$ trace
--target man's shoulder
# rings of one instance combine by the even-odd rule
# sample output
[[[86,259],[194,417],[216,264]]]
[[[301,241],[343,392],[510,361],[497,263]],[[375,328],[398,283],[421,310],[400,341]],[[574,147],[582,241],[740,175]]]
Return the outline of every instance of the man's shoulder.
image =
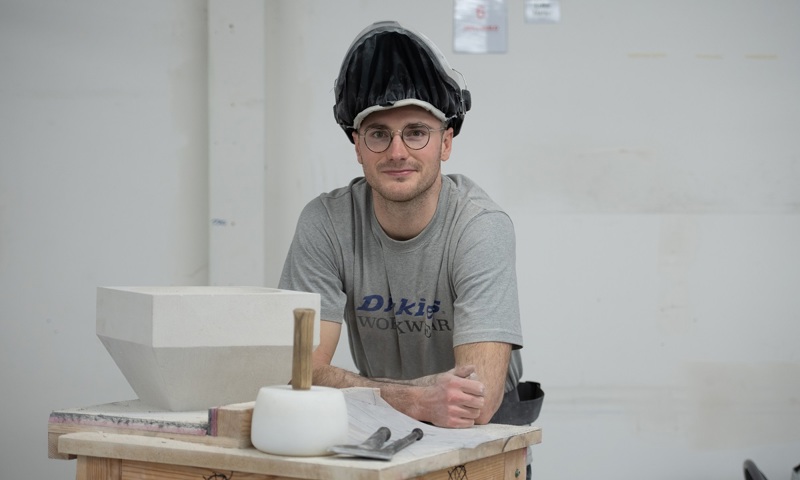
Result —
[[[328,215],[337,215],[341,212],[351,212],[354,205],[359,205],[365,203],[367,192],[367,185],[364,177],[359,177],[352,180],[348,185],[340,187],[330,191],[322,193],[310,201],[305,208],[305,213],[318,215],[324,212]]]
[[[445,180],[450,183],[450,190],[451,196],[455,198],[456,202],[463,207],[467,207],[475,209],[480,212],[503,212],[503,210],[489,195],[483,188],[470,178],[462,174],[449,174],[444,176]]]
[[[349,184],[321,194],[317,197],[324,203],[331,202],[342,201],[354,196],[358,197],[366,194],[367,188],[367,184],[364,177],[358,177],[351,180]]]

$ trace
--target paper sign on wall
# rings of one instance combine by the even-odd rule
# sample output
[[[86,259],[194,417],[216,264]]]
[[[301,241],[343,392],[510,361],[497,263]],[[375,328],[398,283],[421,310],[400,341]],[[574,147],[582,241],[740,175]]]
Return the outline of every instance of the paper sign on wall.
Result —
[[[526,23],[558,23],[560,19],[560,6],[558,0],[524,0],[524,15]]]
[[[505,53],[507,49],[507,6],[505,0],[455,0],[454,7],[454,51],[458,53]]]

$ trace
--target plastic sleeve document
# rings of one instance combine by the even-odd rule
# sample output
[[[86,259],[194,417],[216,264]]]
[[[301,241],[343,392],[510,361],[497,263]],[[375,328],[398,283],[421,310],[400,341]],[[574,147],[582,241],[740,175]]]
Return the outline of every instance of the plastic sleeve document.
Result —
[[[436,427],[416,420],[396,410],[381,398],[378,390],[367,388],[350,388],[344,390],[350,425],[347,443],[358,444],[364,441],[381,426],[387,427],[393,432],[389,441],[403,437],[417,427],[424,431],[423,438],[395,455],[395,459],[401,460],[405,457],[414,458],[423,452],[427,454],[438,453],[465,448],[473,448],[490,441],[505,438],[511,435],[525,433],[539,429],[532,426],[516,426],[495,424],[478,426],[465,429],[452,429]]]

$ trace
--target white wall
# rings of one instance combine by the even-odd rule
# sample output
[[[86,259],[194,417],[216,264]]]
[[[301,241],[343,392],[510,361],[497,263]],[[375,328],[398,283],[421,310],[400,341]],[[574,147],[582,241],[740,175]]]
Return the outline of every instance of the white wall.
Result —
[[[3,387],[0,404],[3,433],[0,440],[0,478],[74,479],[76,462],[47,460],[47,417],[52,410],[135,398],[133,392],[95,335],[95,288],[104,285],[202,285],[208,282],[208,174],[206,36],[205,4],[192,1],[139,1],[133,2],[0,0],[0,325],[0,383]]]
[[[46,459],[45,421],[50,410],[131,398],[132,392],[94,336],[94,288],[102,284],[214,284],[207,270],[207,257],[222,264],[235,253],[215,248],[209,217],[246,218],[263,207],[264,283],[274,286],[300,209],[310,197],[343,184],[359,173],[350,144],[331,118],[332,88],[341,58],[354,35],[372,21],[391,18],[410,24],[432,38],[465,76],[475,102],[445,170],[474,176],[509,212],[515,220],[526,347],[523,351],[527,378],[542,381],[547,395],[541,418],[545,442],[533,450],[537,478],[742,478],[741,461],[752,457],[770,478],[785,478],[800,459],[800,253],[800,3],[794,0],[749,2],[739,0],[562,2],[562,23],[530,26],[522,21],[522,2],[509,1],[509,52],[503,56],[452,54],[452,2],[277,1],[213,4],[209,36],[201,2],[31,2],[0,0],[0,294],[2,301],[2,382],[21,397],[2,396],[3,418],[19,435],[4,437],[0,457],[4,477],[71,478],[74,463]],[[207,78],[215,78],[213,56],[206,75],[206,54],[227,41],[213,21],[249,12],[264,16],[264,42],[249,53],[266,50],[263,99],[265,136],[252,127],[241,141],[265,150],[264,205],[213,214],[215,176],[207,180],[208,158],[222,162],[205,126],[231,140],[205,112],[221,105],[218,89],[206,96]],[[343,346],[335,361],[352,365]],[[241,120],[233,106],[219,115]],[[217,281],[236,283],[235,270]],[[241,271],[242,282],[249,282],[254,272]]]

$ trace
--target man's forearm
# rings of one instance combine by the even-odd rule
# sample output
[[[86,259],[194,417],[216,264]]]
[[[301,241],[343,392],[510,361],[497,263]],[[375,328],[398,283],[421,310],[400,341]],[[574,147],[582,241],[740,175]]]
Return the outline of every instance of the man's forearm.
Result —
[[[505,382],[511,351],[511,344],[496,342],[477,342],[479,343],[466,344],[455,347],[456,365],[476,365],[476,377],[486,385],[486,403],[481,412],[480,417],[476,418],[476,424],[483,424],[488,423],[502,402]]]
[[[381,390],[381,397],[395,409],[418,420],[426,421],[424,413],[419,411],[416,400],[420,394],[421,387],[415,385],[413,380],[408,381],[385,379],[370,379],[344,369],[329,365],[315,365],[313,373],[313,384],[337,388],[361,387],[374,388]]]
[[[330,365],[322,364],[316,364],[313,369],[313,384],[318,385],[338,388],[361,387],[379,388],[374,381],[344,369]]]
[[[470,378],[475,370],[473,366],[459,367],[449,371],[412,380],[398,381],[387,379],[370,379],[337,367],[319,363],[314,366],[313,380],[314,384],[338,388],[357,387],[379,388],[382,397],[387,403],[397,410],[420,421],[429,422],[437,426],[452,428],[463,428],[473,426],[484,405],[484,384]]]

